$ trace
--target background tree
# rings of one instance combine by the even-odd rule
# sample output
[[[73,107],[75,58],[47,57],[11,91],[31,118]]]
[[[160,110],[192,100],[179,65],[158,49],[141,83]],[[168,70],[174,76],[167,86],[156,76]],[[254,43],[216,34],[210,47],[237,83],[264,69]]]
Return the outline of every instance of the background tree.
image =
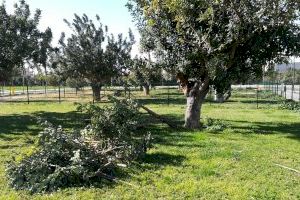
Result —
[[[76,92],[82,88],[86,86],[88,86],[88,84],[85,79],[84,79],[68,78],[66,81],[66,86],[71,88],[75,88],[76,90]]]
[[[41,52],[39,48],[39,41],[43,41],[43,35],[47,35],[51,34],[51,29],[48,28],[45,32],[39,31],[37,27],[41,16],[41,12],[38,8],[32,17],[29,6],[24,0],[20,0],[19,3],[14,5],[14,13],[11,14],[7,13],[5,4],[3,3],[0,7],[0,19],[1,17],[0,26],[0,81],[5,81],[9,80],[12,76],[13,71],[17,68],[24,68],[24,63],[32,61],[36,63],[38,62]]]
[[[49,28],[48,28],[44,31],[46,32],[41,33],[40,38],[38,45],[39,52],[36,57],[36,62],[41,65],[44,70],[45,76],[46,78],[44,83],[45,89],[45,93],[47,93],[47,65],[49,65],[49,58],[53,49],[51,45],[52,38],[53,38],[51,29]]]
[[[133,32],[129,31],[129,40],[123,38],[122,34],[118,35],[117,40],[113,35],[109,35],[106,25],[104,28],[100,20],[99,16],[96,16],[98,24],[97,27],[85,14],[81,17],[75,14],[75,17],[72,23],[65,21],[72,30],[73,32],[71,36],[67,39],[67,43],[64,42],[64,34],[62,34],[61,42],[64,59],[64,71],[71,76],[76,77],[80,77],[88,79],[91,85],[93,92],[94,100],[100,100],[100,95],[101,87],[113,77],[123,73],[128,67],[132,46],[134,42]]]
[[[286,84],[300,84],[300,70],[298,69],[289,68],[287,71],[283,72],[280,73],[280,76],[283,77],[283,82]]]
[[[201,108],[204,99],[209,89],[209,85],[214,85],[215,89],[220,92],[227,88],[228,84],[253,74],[257,77],[262,76],[262,66],[270,62],[282,62],[284,57],[296,54],[300,47],[299,34],[299,26],[296,22],[299,18],[299,0],[242,0],[223,0],[219,1],[211,0],[168,0],[164,1],[156,0],[147,1],[143,0],[129,0],[128,7],[132,13],[140,30],[153,40],[151,46],[157,53],[157,60],[166,62],[169,67],[181,72],[180,79],[182,85],[185,89],[187,98],[187,108],[185,118],[185,128],[199,128]]]
[[[129,76],[132,82],[136,85],[142,87],[145,95],[149,95],[150,93],[150,87],[154,82],[158,82],[160,79],[161,73],[160,75],[161,70],[155,66],[155,63],[151,63],[150,59],[146,59],[141,57],[136,57],[133,59],[133,63],[130,69],[130,74]]]

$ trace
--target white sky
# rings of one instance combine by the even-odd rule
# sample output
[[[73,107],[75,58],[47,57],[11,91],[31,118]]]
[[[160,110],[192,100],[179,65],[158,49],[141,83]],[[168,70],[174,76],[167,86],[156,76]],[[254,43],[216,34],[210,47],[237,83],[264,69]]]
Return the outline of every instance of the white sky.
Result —
[[[30,7],[32,14],[36,8],[42,9],[42,15],[39,28],[44,31],[49,26],[52,30],[54,36],[52,44],[56,46],[61,33],[61,32],[65,32],[67,36],[70,31],[66,24],[63,21],[64,18],[71,22],[74,17],[74,12],[80,16],[84,13],[90,18],[95,20],[95,15],[97,14],[101,17],[101,21],[104,25],[108,25],[109,32],[115,34],[123,33],[124,36],[128,36],[128,29],[131,28],[135,36],[137,42],[133,49],[132,54],[133,56],[139,54],[138,48],[139,34],[135,27],[129,12],[125,5],[128,0],[60,0],[26,0]],[[6,0],[5,3],[9,11],[13,11],[13,5],[20,0]],[[300,62],[300,58],[296,58],[295,62]],[[291,58],[291,62],[293,62],[295,58]]]
[[[115,34],[123,33],[124,37],[128,36],[128,32],[129,28],[131,28],[135,36],[136,41],[139,41],[139,34],[135,27],[129,12],[125,5],[127,1],[125,0],[58,0],[26,0],[26,3],[29,4],[32,15],[37,8],[42,9],[42,14],[39,27],[41,30],[45,30],[48,26],[52,29],[53,35],[53,39],[52,44],[56,46],[60,37],[61,32],[70,33],[70,30],[67,26],[63,21],[64,18],[71,22],[74,17],[74,12],[80,16],[84,13],[91,19],[96,21],[95,17],[97,13],[100,16],[102,24],[108,26],[109,32]],[[13,11],[13,5],[19,2],[19,0],[6,0],[5,3],[8,11],[11,12]],[[138,54],[138,44],[136,44],[133,49],[132,54],[133,56]],[[3,0],[0,0],[1,4]]]

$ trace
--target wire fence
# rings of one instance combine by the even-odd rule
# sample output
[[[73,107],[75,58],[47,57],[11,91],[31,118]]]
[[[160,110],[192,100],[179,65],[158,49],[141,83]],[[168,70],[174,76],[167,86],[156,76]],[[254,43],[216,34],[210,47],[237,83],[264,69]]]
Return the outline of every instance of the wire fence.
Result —
[[[66,87],[52,86],[45,87],[43,86],[28,86],[30,87],[22,86],[2,86],[0,89],[0,102],[23,102],[27,103],[38,102],[59,102],[57,103],[65,102],[95,102],[93,93],[91,87],[85,87],[78,89]],[[145,95],[143,89],[139,87],[108,86],[103,86],[101,90],[101,101],[103,102],[107,100],[107,96],[111,95],[112,96],[132,98],[148,98],[149,96]],[[178,85],[174,84],[170,84],[166,85],[156,85],[150,86],[150,99],[155,96],[166,100],[165,103],[170,104],[172,100],[170,99],[174,98],[174,94],[178,95],[180,92],[178,89]]]
[[[43,86],[31,86],[27,87],[19,86],[2,86],[0,89],[0,102],[24,102],[28,103],[35,102],[83,102],[94,102],[93,93],[91,87],[85,87],[78,89],[66,87],[52,86],[45,87]],[[155,99],[164,104],[169,105],[179,101],[178,97],[182,92],[177,84],[172,83],[161,85],[157,83],[150,87],[150,96],[145,95],[143,90],[139,87],[108,86],[102,87],[101,94],[101,102],[106,101],[108,95],[138,99],[149,98]],[[292,99],[295,101],[300,101],[300,85],[286,85],[277,83],[275,84],[269,84],[266,83],[262,84],[240,85],[232,85],[232,90],[242,90],[249,91],[259,98],[259,91],[269,91],[276,95],[281,96],[286,99]],[[209,101],[214,101],[215,97],[215,92],[212,86],[205,99]]]
[[[264,86],[266,90],[272,91],[275,94],[281,96],[286,99],[293,100],[299,102],[300,102],[300,85],[288,85],[282,84],[276,83],[278,84],[269,84]]]

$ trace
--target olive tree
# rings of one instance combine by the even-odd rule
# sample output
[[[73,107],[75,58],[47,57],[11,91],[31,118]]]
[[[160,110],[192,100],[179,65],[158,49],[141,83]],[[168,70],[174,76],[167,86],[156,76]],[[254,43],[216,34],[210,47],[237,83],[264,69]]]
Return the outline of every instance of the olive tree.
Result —
[[[141,57],[135,57],[130,68],[130,74],[129,76],[131,80],[134,84],[139,86],[143,88],[144,94],[145,95],[149,95],[150,93],[150,87],[153,82],[158,81],[161,74],[160,73],[160,69],[156,67],[154,62],[151,62],[150,58],[146,59]]]
[[[52,35],[50,27],[44,32],[37,29],[41,16],[41,12],[38,8],[32,17],[29,6],[24,0],[20,0],[19,3],[14,4],[14,12],[11,14],[7,12],[5,3],[0,4],[0,74],[0,81],[6,81],[10,79],[14,70],[21,69],[23,68],[26,61],[30,62],[39,63],[42,59],[40,58],[47,59],[41,55],[44,53],[41,50],[44,48],[40,48],[44,43],[47,47],[51,41]]]
[[[107,26],[104,27],[100,21],[100,17],[96,15],[97,21],[97,25],[84,14],[81,18],[75,14],[75,17],[72,23],[65,20],[65,21],[72,31],[72,34],[65,43],[64,38],[65,36],[63,32],[61,40],[60,40],[63,58],[62,60],[65,73],[69,75],[69,76],[86,78],[90,82],[95,100],[100,100],[100,92],[103,85],[111,80],[111,78],[122,74],[128,67],[132,46],[134,43],[134,38],[130,29],[129,32],[129,40],[123,37],[120,33],[117,38],[109,34]]]
[[[127,5],[137,23],[139,29],[144,37],[151,38],[147,47],[156,52],[158,61],[165,62],[169,68],[176,69],[180,81],[184,89],[187,99],[187,107],[185,117],[185,128],[200,128],[201,107],[211,84],[221,94],[232,82],[252,76],[262,76],[262,66],[268,63],[281,62],[288,56],[296,54],[300,50],[299,31],[299,26],[296,22],[299,18],[299,0],[179,0],[129,0]]]

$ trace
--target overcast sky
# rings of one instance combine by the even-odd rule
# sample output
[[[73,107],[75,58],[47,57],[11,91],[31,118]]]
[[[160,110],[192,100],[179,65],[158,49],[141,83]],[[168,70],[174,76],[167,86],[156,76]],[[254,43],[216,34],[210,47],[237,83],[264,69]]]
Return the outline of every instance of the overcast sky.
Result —
[[[125,6],[127,0],[25,0],[30,6],[31,11],[32,11],[38,8],[42,10],[42,17],[40,23],[40,29],[44,30],[49,26],[52,30],[54,38],[53,41],[53,45],[57,45],[57,42],[60,36],[61,32],[65,31],[67,35],[69,30],[69,29],[63,21],[63,19],[72,20],[75,13],[81,16],[84,12],[90,18],[95,19],[95,15],[97,14],[101,17],[101,22],[109,27],[109,32],[115,34],[122,33],[127,36],[128,34],[128,29],[131,28],[138,42],[139,36],[138,32],[135,27],[130,14]],[[12,11],[13,9],[13,5],[20,1],[16,0],[6,0],[7,10]],[[138,45],[137,43],[133,49],[132,56],[138,54]],[[300,62],[300,58],[296,58],[296,62]],[[291,60],[293,63],[294,59]]]
[[[69,29],[63,21],[64,18],[71,22],[74,17],[74,12],[80,16],[84,13],[91,19],[96,20],[95,17],[97,13],[100,16],[102,24],[107,25],[110,33],[116,34],[122,33],[126,36],[128,36],[128,31],[130,27],[133,31],[137,41],[138,41],[139,37],[138,33],[132,21],[132,18],[125,5],[127,1],[125,0],[25,0],[29,5],[32,12],[38,8],[42,10],[42,15],[39,28],[44,31],[48,27],[52,28],[53,36],[53,45],[57,45],[58,40],[60,36],[61,32],[66,32],[68,35]],[[13,4],[20,2],[17,0],[6,0],[5,3],[7,8],[10,12],[13,11]],[[133,55],[138,54],[138,49],[136,44],[133,51]]]

